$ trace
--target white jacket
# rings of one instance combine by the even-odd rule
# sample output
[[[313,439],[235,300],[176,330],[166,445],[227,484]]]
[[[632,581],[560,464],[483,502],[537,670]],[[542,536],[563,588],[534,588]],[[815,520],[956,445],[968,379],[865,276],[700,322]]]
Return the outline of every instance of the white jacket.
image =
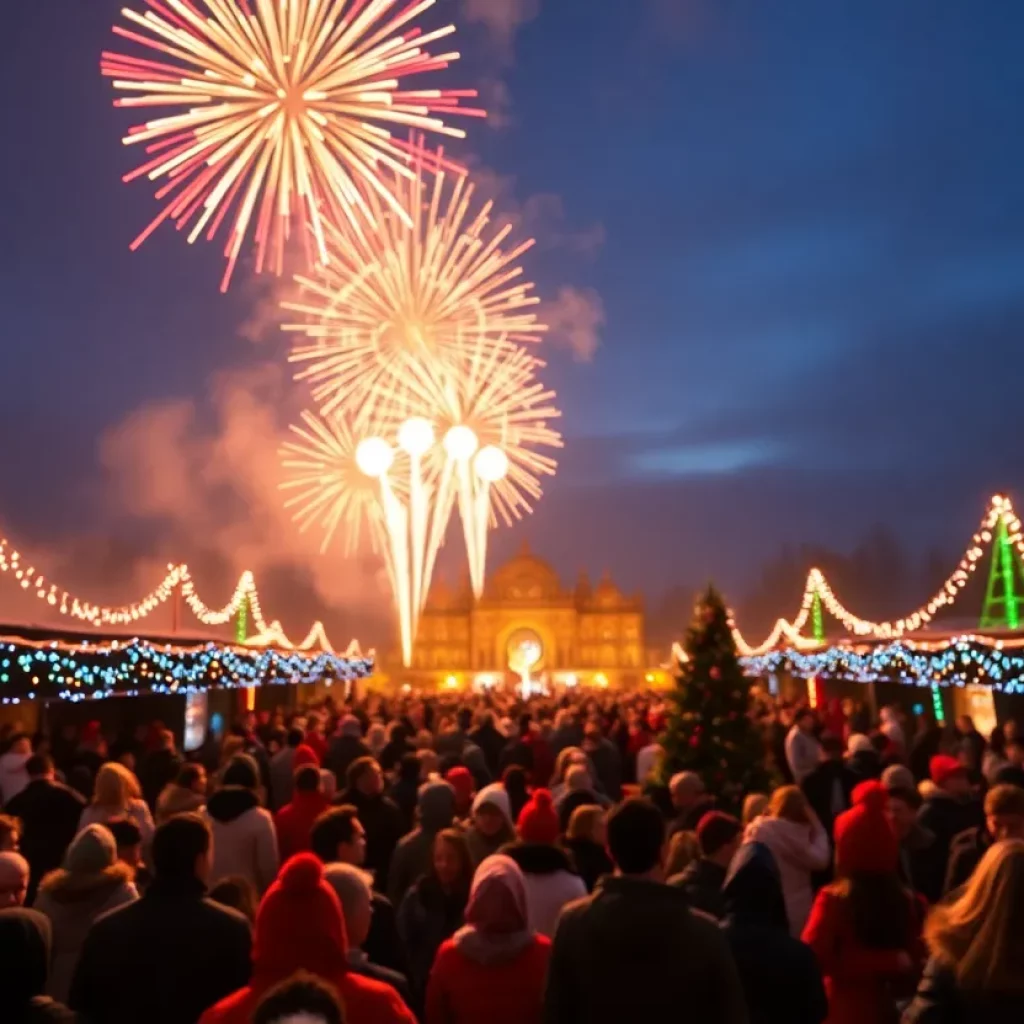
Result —
[[[762,843],[772,852],[779,870],[791,935],[800,938],[814,900],[811,872],[823,870],[829,865],[831,850],[828,835],[817,820],[813,825],[801,824],[779,818],[759,817],[748,826],[744,841]]]
[[[570,860],[561,848],[545,844],[515,843],[501,850],[518,864],[524,875],[529,928],[549,938],[553,936],[561,910],[567,904],[587,895],[586,886],[581,877],[573,872]]]
[[[31,755],[9,751],[0,757],[0,803],[6,805],[28,785],[29,777],[26,768],[27,762]]]
[[[250,881],[258,894],[262,895],[275,879],[279,865],[279,859],[276,832],[271,814],[259,805],[258,799],[250,791],[236,787],[224,787],[209,798],[205,813],[211,827],[213,842],[213,863],[209,882],[211,886],[228,876],[242,876]]]

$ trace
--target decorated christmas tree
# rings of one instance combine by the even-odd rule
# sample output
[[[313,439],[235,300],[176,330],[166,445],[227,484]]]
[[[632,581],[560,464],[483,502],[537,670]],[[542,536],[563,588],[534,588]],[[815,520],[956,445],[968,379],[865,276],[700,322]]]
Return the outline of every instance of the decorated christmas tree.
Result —
[[[757,724],[750,718],[750,683],[742,674],[725,604],[715,588],[709,587],[696,605],[695,616],[684,641],[686,660],[681,662],[673,696],[674,706],[662,744],[666,753],[661,764],[665,783],[680,770],[697,772],[723,809],[737,810],[747,792],[769,790],[772,781],[766,765],[764,741]]]

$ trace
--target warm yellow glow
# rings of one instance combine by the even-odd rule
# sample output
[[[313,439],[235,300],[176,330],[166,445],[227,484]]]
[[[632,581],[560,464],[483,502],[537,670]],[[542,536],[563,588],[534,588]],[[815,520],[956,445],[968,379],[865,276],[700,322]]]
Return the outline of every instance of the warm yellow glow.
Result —
[[[411,456],[422,457],[433,446],[435,438],[433,426],[428,419],[420,417],[414,417],[407,420],[401,425],[398,435],[398,442],[400,447]]]
[[[504,451],[496,446],[490,445],[481,449],[477,454],[474,460],[474,468],[477,475],[481,480],[487,483],[495,483],[503,479],[508,475],[509,467],[509,460]]]
[[[479,443],[478,437],[470,427],[463,425],[457,425],[450,428],[447,432],[444,439],[444,447],[447,454],[451,459],[457,462],[467,462],[477,450]]]
[[[361,440],[356,449],[356,462],[360,470],[367,476],[373,478],[383,477],[390,469],[394,461],[394,452],[392,448],[383,438],[371,437]]]

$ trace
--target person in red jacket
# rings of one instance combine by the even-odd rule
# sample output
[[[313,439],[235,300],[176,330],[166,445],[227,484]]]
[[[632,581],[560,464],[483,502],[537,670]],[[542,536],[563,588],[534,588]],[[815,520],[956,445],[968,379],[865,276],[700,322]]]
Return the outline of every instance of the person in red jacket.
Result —
[[[525,885],[521,870],[511,858],[498,854],[484,859],[475,874],[465,915],[466,925],[440,946],[429,979],[426,997],[425,1024],[538,1024],[542,1021],[544,984],[551,945],[549,939],[529,929]]]
[[[292,799],[274,815],[274,823],[278,841],[280,860],[282,864],[293,855],[311,848],[310,837],[313,824],[319,815],[329,808],[329,802],[322,792],[320,768],[316,765],[306,763],[295,769]]]
[[[921,935],[925,904],[903,885],[898,873],[899,844],[886,813],[887,792],[877,780],[859,784],[852,794],[853,806],[835,820],[836,882],[819,891],[802,936],[818,958],[829,999],[829,1014],[826,1024],[888,1024],[897,1019],[896,1000],[913,992],[925,956]]]
[[[308,972],[336,987],[344,1003],[346,1024],[416,1024],[415,1019],[392,986],[351,972],[347,959],[348,942],[340,905],[334,890],[324,878],[322,863],[312,853],[300,853],[288,861],[264,896],[257,913],[253,949],[253,973],[249,984],[218,1002],[201,1016],[199,1024],[247,1024],[263,994],[299,971]]]

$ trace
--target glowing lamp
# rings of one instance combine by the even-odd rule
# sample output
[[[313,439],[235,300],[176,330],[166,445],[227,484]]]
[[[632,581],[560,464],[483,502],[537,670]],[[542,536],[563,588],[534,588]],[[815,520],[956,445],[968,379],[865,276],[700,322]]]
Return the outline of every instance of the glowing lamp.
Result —
[[[503,450],[493,445],[488,445],[481,449],[476,455],[474,462],[475,471],[482,481],[489,483],[495,483],[503,479],[507,476],[509,468],[509,458]]]
[[[424,418],[416,417],[406,420],[400,427],[398,434],[398,442],[400,447],[411,456],[419,457],[425,454],[434,443],[434,429],[432,424]]]
[[[456,425],[448,430],[444,439],[444,448],[449,457],[456,461],[468,461],[477,450],[479,443],[477,436],[472,429],[464,425]]]
[[[394,452],[386,441],[378,437],[372,437],[361,440],[356,450],[356,463],[361,472],[372,478],[379,478],[387,473],[394,461]]]

